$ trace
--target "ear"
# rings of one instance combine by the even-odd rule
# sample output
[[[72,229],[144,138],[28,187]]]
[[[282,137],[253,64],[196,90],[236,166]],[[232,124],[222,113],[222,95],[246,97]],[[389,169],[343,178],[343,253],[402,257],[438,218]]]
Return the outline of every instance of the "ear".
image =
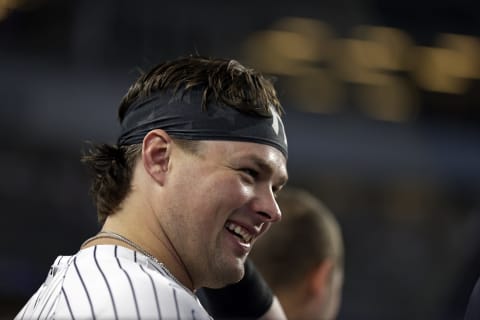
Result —
[[[310,286],[309,286],[311,293],[317,296],[323,296],[329,292],[330,287],[334,269],[334,264],[333,259],[327,258],[314,268],[310,276]]]
[[[161,185],[164,184],[168,170],[172,146],[172,139],[164,130],[156,129],[147,133],[143,140],[142,149],[142,159],[145,170],[153,179]]]

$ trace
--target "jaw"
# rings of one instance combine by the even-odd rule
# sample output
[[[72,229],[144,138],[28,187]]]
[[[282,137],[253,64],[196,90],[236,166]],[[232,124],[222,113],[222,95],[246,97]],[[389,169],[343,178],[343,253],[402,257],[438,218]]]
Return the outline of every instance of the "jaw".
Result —
[[[244,266],[245,260],[248,254],[248,250],[246,254],[243,248],[239,250],[237,240],[231,237],[235,237],[225,230],[220,237],[219,245],[215,249],[213,259],[206,260],[206,269],[204,269],[205,274],[203,274],[203,279],[206,281],[201,286],[212,288],[220,288],[239,281],[243,278],[244,272]]]
[[[231,230],[234,226],[230,224],[227,228],[227,223],[220,232],[217,241],[217,246],[215,247],[213,255],[214,259],[210,259],[210,261],[206,261],[209,270],[207,270],[210,280],[207,287],[215,288],[219,288],[232,283],[238,282],[244,276],[244,263],[250,251],[252,243],[244,241],[247,239],[253,240],[252,237],[243,238]]]

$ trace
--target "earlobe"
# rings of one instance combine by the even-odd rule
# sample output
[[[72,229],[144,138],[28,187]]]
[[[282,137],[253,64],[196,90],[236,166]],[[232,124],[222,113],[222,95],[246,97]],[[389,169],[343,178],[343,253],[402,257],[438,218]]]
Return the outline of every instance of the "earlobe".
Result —
[[[143,140],[142,151],[142,158],[144,167],[147,173],[157,182],[162,185],[164,184],[167,171],[168,173],[172,142],[171,138],[164,130],[156,129],[147,133]]]

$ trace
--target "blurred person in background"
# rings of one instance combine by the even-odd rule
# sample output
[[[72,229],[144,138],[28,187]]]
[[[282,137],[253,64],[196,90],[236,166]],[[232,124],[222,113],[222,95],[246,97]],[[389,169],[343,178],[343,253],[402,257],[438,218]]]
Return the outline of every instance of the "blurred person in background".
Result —
[[[288,319],[302,320],[306,319],[331,320],[336,318],[341,301],[341,295],[343,283],[343,266],[344,252],[341,230],[335,217],[320,200],[304,189],[287,187],[278,195],[277,200],[283,214],[281,222],[272,226],[269,232],[260,239],[251,254],[251,258],[279,300],[286,314]]]
[[[287,142],[281,118],[282,110],[272,83],[262,75],[233,60],[215,59],[191,56],[159,64],[134,82],[120,104],[118,114],[122,130],[116,145],[93,145],[83,159],[91,171],[93,179],[91,191],[96,204],[101,231],[84,242],[73,256],[59,256],[52,266],[46,280],[18,314],[16,319],[82,318],[89,319],[210,319],[209,315],[194,294],[199,287],[219,288],[240,281],[244,276],[246,259],[255,241],[268,230],[271,224],[280,220],[281,214],[275,197],[287,181]],[[285,316],[268,288],[257,295],[244,295],[237,303],[250,310],[252,317],[281,319]],[[249,308],[252,300],[256,307]]]
[[[471,281],[470,285],[475,284],[469,295],[468,303],[465,312],[464,316],[464,320],[476,320],[480,319],[480,278],[478,278],[478,266],[480,265],[479,260],[480,256],[477,251],[472,262],[470,262],[468,270],[464,273],[468,276],[464,276],[467,281]],[[471,278],[473,277],[477,278],[474,280]]]

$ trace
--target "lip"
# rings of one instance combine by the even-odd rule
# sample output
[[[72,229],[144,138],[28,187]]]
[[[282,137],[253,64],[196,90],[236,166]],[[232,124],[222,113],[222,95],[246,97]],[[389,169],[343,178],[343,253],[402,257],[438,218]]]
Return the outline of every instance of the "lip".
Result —
[[[255,228],[233,220],[228,220],[224,226],[224,230],[230,243],[233,245],[233,250],[236,255],[244,256],[244,255],[248,254],[251,249],[253,243],[260,233]],[[252,237],[249,243],[242,241],[238,236],[234,235],[231,231],[227,229],[227,224],[230,223],[236,225],[242,228]]]
[[[246,230],[247,232],[252,238],[250,242],[250,244],[254,242],[255,240],[262,232],[263,223],[259,224],[261,225],[257,227],[256,226],[248,225],[244,223],[234,220],[228,219],[225,224],[231,223],[235,225],[237,225]]]
[[[239,257],[243,257],[247,255],[250,251],[251,247],[251,243],[246,243],[244,242],[225,228],[224,227],[224,231],[229,242],[232,250],[235,256]]]

